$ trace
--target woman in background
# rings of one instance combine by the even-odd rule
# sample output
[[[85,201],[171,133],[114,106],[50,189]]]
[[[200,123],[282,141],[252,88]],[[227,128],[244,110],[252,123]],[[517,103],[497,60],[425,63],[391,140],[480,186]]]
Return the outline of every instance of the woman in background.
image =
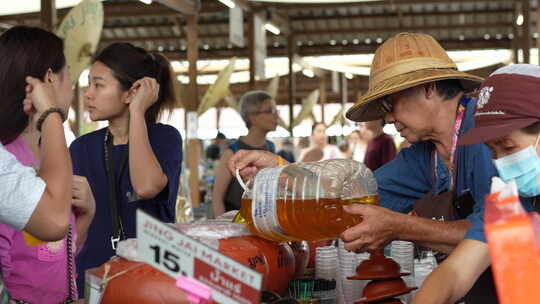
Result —
[[[299,158],[300,162],[311,162],[344,157],[342,153],[337,146],[328,144],[328,138],[326,134],[326,125],[321,122],[317,122],[312,126],[311,143],[310,147],[301,151]]]
[[[269,132],[276,130],[278,116],[275,103],[270,94],[263,91],[252,91],[244,94],[240,100],[240,114],[248,129],[248,134],[239,138],[238,140],[230,142],[227,149],[223,153],[219,162],[215,177],[215,183],[213,191],[213,212],[216,217],[227,211],[236,210],[240,210],[243,190],[236,179],[231,175],[227,169],[228,161],[233,154],[240,150],[263,150],[275,153],[275,147],[273,143],[265,138]]]
[[[368,143],[368,139],[364,130],[364,136],[360,130],[353,130],[347,137],[347,145],[348,149],[346,153],[346,157],[360,162],[364,162],[366,152]]]
[[[364,160],[365,165],[371,170],[374,171],[391,161],[396,157],[397,152],[393,137],[383,132],[383,128],[385,123],[381,120],[376,120],[374,121],[369,121],[365,123],[367,129],[372,135],[368,143]]]

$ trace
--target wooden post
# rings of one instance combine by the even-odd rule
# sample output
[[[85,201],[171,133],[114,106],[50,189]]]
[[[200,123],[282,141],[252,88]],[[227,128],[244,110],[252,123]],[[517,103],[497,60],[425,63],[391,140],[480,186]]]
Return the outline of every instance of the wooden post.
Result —
[[[56,4],[56,0],[41,0],[40,19],[42,29],[43,28],[49,31],[54,32],[56,31],[57,17]]]
[[[187,23],[187,54],[189,65],[188,73],[189,79],[188,90],[188,98],[186,101],[186,112],[196,112],[199,104],[198,97],[197,72],[198,48],[198,34],[197,15],[186,15]],[[195,137],[189,137],[189,130],[195,126],[189,126],[189,123],[186,119],[186,134],[188,134],[187,157],[188,163],[187,165],[190,171],[189,182],[189,186],[192,205],[194,208],[198,207],[200,203],[199,180],[199,175],[198,171],[201,154],[201,149],[199,140]]]
[[[343,73],[340,73],[340,86],[339,90],[340,94],[342,107],[344,107],[347,101],[348,97],[348,85],[347,80],[348,80]],[[344,127],[343,120],[341,120],[341,125],[342,137],[344,132]]]
[[[523,57],[524,63],[530,63],[531,36],[530,33],[531,20],[530,15],[530,4],[529,0],[522,0],[522,10],[523,18],[522,33],[523,53]]]
[[[221,112],[222,108],[218,106],[216,106],[216,128],[219,133],[220,127],[220,122]]]
[[[289,131],[291,136],[293,136],[293,127],[294,115],[293,110],[295,102],[296,84],[295,75],[293,69],[294,57],[296,45],[296,41],[292,33],[288,37],[287,49],[288,51],[288,57],[289,73],[288,75],[289,85]]]
[[[251,11],[248,14],[248,45],[249,67],[249,84],[250,90],[255,90],[255,69],[256,64],[255,59],[256,55],[255,44],[255,27],[254,29],[255,23],[254,21],[255,17],[255,13]]]
[[[519,15],[521,11],[521,4],[519,1],[515,1],[517,2],[514,2],[514,13],[512,25],[512,31],[514,38],[513,40],[512,38],[511,44],[513,52],[514,59],[514,63],[521,63],[519,59],[520,37],[521,37],[520,33],[520,29],[518,25],[516,23],[517,18]]]
[[[319,76],[319,85],[320,97],[321,117],[321,122],[325,124],[325,105],[327,101],[326,80],[326,73],[323,73],[323,74]]]

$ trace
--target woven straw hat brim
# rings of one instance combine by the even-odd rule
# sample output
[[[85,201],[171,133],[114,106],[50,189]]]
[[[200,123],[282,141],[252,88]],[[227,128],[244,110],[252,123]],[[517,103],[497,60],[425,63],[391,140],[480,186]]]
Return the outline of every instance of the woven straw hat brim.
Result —
[[[453,69],[424,69],[396,76],[380,82],[377,86],[371,89],[364,95],[347,111],[346,116],[350,120],[359,122],[376,120],[384,117],[385,113],[380,104],[380,99],[390,94],[395,93],[422,84],[435,81],[449,79],[456,79],[460,80],[466,92],[471,91],[478,87],[483,80],[483,78],[466,73]]]

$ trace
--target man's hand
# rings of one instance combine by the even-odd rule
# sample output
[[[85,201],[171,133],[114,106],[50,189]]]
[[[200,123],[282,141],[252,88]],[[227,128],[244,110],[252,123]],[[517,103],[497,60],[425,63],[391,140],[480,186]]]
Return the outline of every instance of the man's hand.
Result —
[[[392,241],[398,238],[398,228],[396,226],[402,216],[407,216],[400,213],[397,213],[380,206],[365,204],[356,204],[354,205],[344,206],[344,210],[349,213],[357,216],[361,216],[363,220],[360,224],[348,229],[340,235],[345,244],[345,249],[357,252],[363,252],[367,251],[372,252],[382,248]]]
[[[233,177],[236,173],[236,169],[240,169],[240,174],[243,178],[247,179],[256,175],[257,172],[261,169],[277,166],[279,156],[270,152],[266,151],[258,150],[240,150],[231,157],[228,163],[228,168]]]

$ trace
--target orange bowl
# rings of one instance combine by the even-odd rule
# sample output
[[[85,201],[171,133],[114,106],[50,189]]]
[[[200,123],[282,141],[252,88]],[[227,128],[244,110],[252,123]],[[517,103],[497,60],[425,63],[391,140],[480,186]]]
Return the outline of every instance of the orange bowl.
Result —
[[[380,280],[375,280],[368,283],[365,287],[363,291],[363,298],[362,298],[354,303],[366,303],[373,302],[389,298],[408,293],[413,290],[418,289],[415,287],[407,287],[405,283],[400,277],[396,279]]]
[[[356,275],[347,278],[353,280],[372,280],[387,279],[400,278],[398,277],[409,275],[409,273],[400,273],[400,265],[392,259],[386,257],[380,253],[372,253],[369,259],[364,261],[357,266],[356,271]]]
[[[398,299],[394,298],[389,298],[391,299],[381,300],[383,301],[371,302],[374,304],[403,304],[403,302]]]

